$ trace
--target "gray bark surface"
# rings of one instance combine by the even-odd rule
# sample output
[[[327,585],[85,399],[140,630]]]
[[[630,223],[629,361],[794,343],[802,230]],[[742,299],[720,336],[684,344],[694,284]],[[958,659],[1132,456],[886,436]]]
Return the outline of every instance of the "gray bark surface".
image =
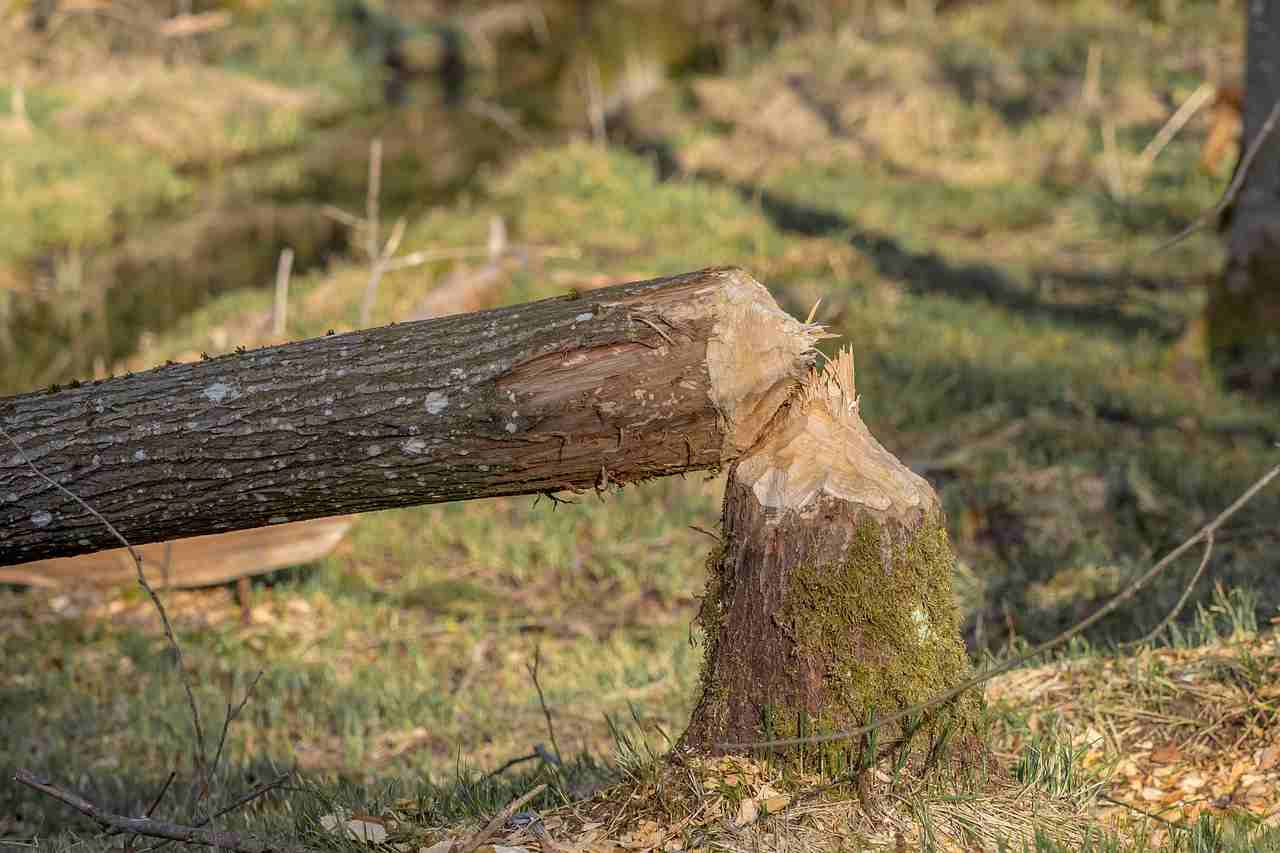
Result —
[[[1228,258],[1222,280],[1211,289],[1206,314],[1209,345],[1214,362],[1221,368],[1228,385],[1276,394],[1275,381],[1280,378],[1280,319],[1280,133],[1272,132],[1260,145],[1231,206],[1227,239]],[[1247,46],[1243,124],[1240,151],[1248,151],[1256,143],[1280,97],[1280,2],[1246,2]]]
[[[395,325],[248,351],[60,390],[0,399],[0,423],[23,451],[0,439],[0,566],[115,547],[120,543],[75,501],[33,472],[26,459],[102,513],[133,544],[407,505],[595,488],[723,465],[742,451],[733,434],[749,402],[758,421],[776,412],[811,361],[809,329],[781,312],[763,288],[737,269],[714,269],[488,311]],[[799,344],[772,348],[786,367],[771,380],[779,393],[746,395],[731,386],[734,370],[708,363],[728,335],[736,351],[777,340]],[[734,310],[752,317],[751,335],[727,334]],[[736,355],[749,365],[758,353]]]
[[[1246,150],[1258,136],[1280,93],[1280,3],[1246,3],[1247,31],[1247,50],[1241,151]],[[1244,262],[1255,248],[1258,227],[1280,220],[1280,135],[1274,135],[1264,142],[1252,164],[1233,206],[1230,233],[1230,245],[1234,255]]]

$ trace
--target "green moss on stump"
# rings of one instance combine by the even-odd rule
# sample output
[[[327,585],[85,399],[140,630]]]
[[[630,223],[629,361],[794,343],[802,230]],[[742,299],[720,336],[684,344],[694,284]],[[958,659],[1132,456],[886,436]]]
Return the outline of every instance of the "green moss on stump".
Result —
[[[951,588],[954,560],[941,511],[932,508],[917,525],[905,526],[859,510],[840,561],[802,562],[784,573],[781,603],[769,616],[788,649],[781,674],[754,672],[728,623],[744,578],[734,578],[743,561],[728,542],[708,557],[709,576],[699,622],[705,636],[702,697],[685,740],[686,747],[706,749],[713,742],[739,740],[743,734],[732,718],[740,716],[742,702],[754,704],[758,726],[747,738],[761,740],[818,735],[851,729],[934,696],[970,676],[970,666],[959,636],[959,619]],[[803,770],[831,776],[890,754],[918,766],[938,760],[946,745],[962,743],[971,748],[980,743],[981,702],[977,693],[969,693],[904,725],[890,726],[861,741],[835,741],[788,750],[762,750],[765,754]]]
[[[813,650],[828,663],[827,678],[831,708],[817,720],[806,720],[804,714],[795,715],[786,737],[837,731],[869,723],[875,717],[924,701],[969,675],[969,663],[959,636],[959,619],[952,591],[951,573],[955,562],[941,513],[933,513],[909,541],[893,543],[888,572],[884,564],[884,530],[869,516],[862,517],[844,563],[824,566],[802,565],[791,574],[785,606],[778,618],[790,625],[797,646]],[[979,708],[977,697],[970,694],[942,711],[930,713],[913,733],[913,749],[932,746],[947,727],[975,731]],[[902,726],[881,734],[881,742],[905,733]],[[837,755],[825,755],[825,762],[841,761]]]

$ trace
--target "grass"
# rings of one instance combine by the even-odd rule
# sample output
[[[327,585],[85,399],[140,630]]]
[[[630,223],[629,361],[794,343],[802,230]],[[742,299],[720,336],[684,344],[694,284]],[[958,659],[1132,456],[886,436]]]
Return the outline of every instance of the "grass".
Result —
[[[1065,4],[967,4],[925,23],[883,8],[871,26],[800,36],[728,75],[673,85],[630,112],[612,149],[573,143],[530,152],[475,183],[463,168],[450,179],[467,190],[446,206],[413,207],[402,251],[485,246],[491,216],[502,215],[513,243],[541,250],[504,261],[495,301],[514,302],[719,263],[744,264],[800,316],[821,296],[820,318],[855,347],[864,419],[886,446],[926,474],[942,495],[963,567],[961,597],[975,653],[1014,651],[1077,620],[1212,516],[1275,460],[1277,406],[1222,391],[1194,349],[1204,282],[1222,263],[1216,235],[1203,233],[1162,254],[1149,251],[1214,203],[1224,181],[1194,169],[1204,127],[1195,121],[1142,173],[1137,155],[1168,114],[1212,70],[1200,46],[1239,63],[1238,9],[1223,17],[1212,3],[1160,4],[1160,13],[1097,0]],[[870,820],[856,790],[844,789],[753,835],[733,826],[740,808],[804,786],[749,767],[701,766],[678,778],[654,759],[682,729],[693,703],[700,654],[689,635],[710,542],[688,525],[715,528],[720,483],[690,476],[560,506],[515,499],[369,514],[328,560],[254,582],[250,626],[240,626],[229,589],[173,593],[169,598],[208,720],[261,669],[263,678],[232,738],[222,791],[238,790],[297,762],[305,790],[274,795],[229,821],[331,849],[357,847],[322,829],[320,817],[344,811],[384,817],[425,846],[482,819],[539,781],[556,783],[536,805],[555,837],[649,838],[678,825],[680,841],[791,850],[853,838],[876,844],[983,843],[1012,850],[1280,850],[1275,828],[1236,806],[1186,811],[1177,830],[1099,798],[1102,792],[1150,811],[1141,793],[1162,765],[1150,756],[1172,738],[1188,768],[1220,769],[1206,750],[1257,764],[1266,737],[1275,650],[1267,625],[1280,602],[1273,543],[1277,497],[1263,494],[1220,537],[1210,575],[1164,647],[1120,654],[1114,648],[1158,623],[1195,567],[1190,559],[1058,661],[1009,676],[992,690],[992,731],[1008,776],[983,789],[883,789],[884,820]],[[27,765],[125,813],[142,810],[172,768],[190,769],[188,720],[150,608],[134,590],[97,594],[5,591],[0,597],[0,771]],[[221,295],[153,337],[126,365],[132,369],[265,343],[270,294],[246,289]],[[291,286],[290,338],[354,328],[368,270],[343,260],[299,275]],[[0,786],[0,837],[33,837],[56,849],[107,848],[57,805],[10,785]],[[131,193],[94,188],[89,171],[68,174],[72,190],[132,207],[143,222],[191,180],[166,160]],[[466,261],[387,273],[373,321],[404,318]],[[223,71],[299,87],[276,50],[248,46],[220,53]],[[483,774],[551,739],[528,668],[535,655],[566,767],[531,760],[490,779]],[[70,96],[36,86],[28,99],[36,133],[53,133]],[[339,139],[322,151],[343,163],[342,194],[360,198],[364,148]],[[384,172],[388,188],[417,182],[451,139]],[[1090,49],[1101,51],[1097,107],[1081,104]],[[325,77],[353,86],[336,54],[319,54]],[[39,146],[51,176],[75,147]],[[105,229],[113,216],[88,203],[83,228]],[[57,184],[22,177],[27,193],[54,193]],[[637,804],[616,827],[618,801]],[[996,807],[1026,819],[1004,825]]]
[[[0,218],[0,322],[7,328],[32,330],[22,342],[0,333],[0,391],[10,393],[88,373],[97,359],[108,363],[133,351],[139,336],[197,307],[212,294],[271,279],[281,242],[295,245],[296,271],[322,266],[343,241],[316,238],[320,205],[363,203],[364,157],[371,134],[386,133],[389,175],[416,173],[423,177],[386,194],[384,209],[391,215],[407,205],[426,203],[470,178],[477,163],[493,157],[493,142],[461,143],[456,137],[475,131],[474,118],[426,132],[422,116],[406,109],[407,132],[378,112],[377,64],[351,51],[350,34],[335,6],[297,3],[249,4],[232,10],[228,25],[194,39],[145,38],[171,13],[164,5],[139,3],[122,10],[90,8],[56,11],[54,24],[42,35],[29,33],[20,14],[2,14],[0,46],[14,70],[0,81]]]
[[[1001,676],[988,691],[991,712],[999,719],[995,749],[1013,762],[1015,776],[1028,779],[1061,797],[1092,795],[1103,831],[1088,845],[1070,848],[1048,842],[1040,849],[1171,850],[1275,849],[1280,843],[1276,825],[1277,804],[1269,801],[1274,784],[1265,780],[1280,761],[1280,750],[1269,733],[1275,716],[1270,699],[1277,661],[1275,635],[1257,632],[1248,595],[1226,593],[1218,587],[1214,606],[1203,609],[1171,646],[1121,651],[1081,650],[1058,661]]]
[[[0,168],[0,214],[8,224],[0,238],[0,263],[11,262],[57,247],[90,245],[108,240],[122,224],[126,226],[186,197],[191,187],[170,167],[152,157],[142,147],[125,144],[107,147],[56,128],[37,127],[19,138],[16,130],[0,131],[10,137],[4,164]]]

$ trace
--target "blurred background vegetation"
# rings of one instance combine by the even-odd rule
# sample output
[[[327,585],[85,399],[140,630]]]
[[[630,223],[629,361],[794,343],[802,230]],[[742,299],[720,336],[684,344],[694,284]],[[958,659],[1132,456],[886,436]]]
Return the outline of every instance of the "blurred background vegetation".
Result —
[[[819,317],[855,349],[864,417],[872,431],[940,490],[960,558],[956,582],[974,655],[1045,638],[1084,615],[1211,517],[1275,460],[1280,414],[1276,401],[1230,390],[1206,367],[1201,312],[1224,255],[1212,228],[1167,249],[1158,248],[1220,198],[1232,165],[1199,163],[1211,116],[1204,110],[1161,148],[1148,147],[1172,113],[1201,86],[1238,82],[1243,62],[1241,0],[777,0],[433,2],[358,0],[31,2],[0,4],[0,394],[270,343],[272,284],[281,250],[295,252],[286,338],[357,328],[368,277],[368,227],[350,225],[368,209],[370,143],[380,139],[379,222],[406,221],[400,252],[438,258],[384,274],[371,317],[378,324],[431,312],[433,296],[487,276],[468,309],[720,264],[745,265],[796,315],[823,299]],[[605,718],[676,736],[693,703],[699,653],[689,643],[708,541],[688,525],[715,527],[720,484],[690,477],[556,508],[516,499],[363,516],[348,541],[322,563],[256,580],[249,626],[240,626],[227,589],[176,593],[173,604],[205,702],[215,709],[245,673],[267,672],[234,742],[237,774],[280,760],[356,782],[492,768],[544,737],[543,718],[525,668],[536,645],[566,751],[604,754],[612,740]],[[186,729],[150,612],[135,592],[50,594],[11,589],[0,596],[0,771],[28,765],[132,813],[173,765]],[[1226,529],[1190,609],[1265,624],[1280,606],[1277,497],[1263,495]],[[1097,627],[1089,640],[1103,646],[1141,636],[1170,608],[1193,567],[1187,565]],[[54,807],[0,788],[0,825],[39,826]],[[497,218],[503,251],[488,252]],[[153,689],[174,702],[139,701]]]

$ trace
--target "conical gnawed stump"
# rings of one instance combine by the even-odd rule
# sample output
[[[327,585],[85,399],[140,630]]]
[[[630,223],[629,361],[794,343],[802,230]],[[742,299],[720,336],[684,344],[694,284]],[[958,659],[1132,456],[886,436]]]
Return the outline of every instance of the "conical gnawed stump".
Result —
[[[724,746],[850,730],[939,694],[970,676],[952,589],[953,558],[940,505],[932,488],[879,444],[861,421],[854,389],[852,356],[846,351],[821,371],[813,371],[766,437],[730,468],[723,509],[723,544],[708,560],[710,576],[700,618],[706,644],[701,696],[681,745],[697,752],[757,752],[797,758],[805,768],[833,774],[866,759],[866,748],[906,747],[904,756],[937,757],[942,742],[976,744],[979,697],[969,693],[904,725],[887,726],[873,738],[770,750]]]

